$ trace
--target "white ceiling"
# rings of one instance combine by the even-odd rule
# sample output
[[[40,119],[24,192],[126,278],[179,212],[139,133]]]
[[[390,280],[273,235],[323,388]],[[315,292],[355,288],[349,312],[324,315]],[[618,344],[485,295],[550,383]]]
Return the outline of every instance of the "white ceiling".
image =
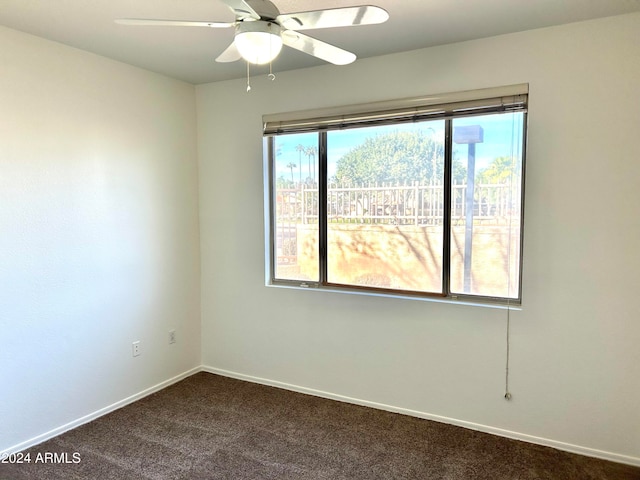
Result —
[[[113,23],[115,18],[143,18],[233,22],[235,16],[220,0],[0,0],[0,24],[15,29],[95,53],[195,84],[244,77],[247,67],[241,62],[222,64],[213,61],[233,40],[233,29],[124,26]],[[380,6],[389,12],[390,18],[385,24],[309,31],[305,33],[355,53],[361,58],[368,57],[590,19],[640,11],[640,0],[341,0],[272,0],[283,13],[368,4]],[[320,65],[321,61],[286,47],[272,66],[275,72]],[[253,67],[256,74],[269,67]]]

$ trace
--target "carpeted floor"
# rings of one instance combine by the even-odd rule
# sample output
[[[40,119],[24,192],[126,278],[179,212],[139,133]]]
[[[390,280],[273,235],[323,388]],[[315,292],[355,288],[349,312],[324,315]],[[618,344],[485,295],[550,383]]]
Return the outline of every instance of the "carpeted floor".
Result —
[[[153,395],[23,452],[30,454],[31,464],[0,464],[0,480],[43,479],[137,480],[142,479],[316,479],[339,480],[410,479],[494,480],[559,479],[565,480],[640,479],[640,468],[594,459],[439,423],[291,392],[205,373],[198,373]]]

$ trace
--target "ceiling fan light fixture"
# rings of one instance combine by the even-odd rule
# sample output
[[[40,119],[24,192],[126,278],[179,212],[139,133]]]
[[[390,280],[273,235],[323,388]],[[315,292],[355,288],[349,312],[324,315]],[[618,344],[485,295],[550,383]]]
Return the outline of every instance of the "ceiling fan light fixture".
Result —
[[[234,41],[236,47],[240,54],[247,62],[260,65],[269,63],[278,56],[282,48],[281,27],[274,23],[258,20],[260,21],[243,21],[237,25]]]

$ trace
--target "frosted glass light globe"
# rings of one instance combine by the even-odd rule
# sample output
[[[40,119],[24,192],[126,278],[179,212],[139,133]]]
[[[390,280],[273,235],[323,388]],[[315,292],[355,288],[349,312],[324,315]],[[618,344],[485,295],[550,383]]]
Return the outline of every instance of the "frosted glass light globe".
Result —
[[[277,57],[281,50],[283,43],[280,34],[280,28],[278,25],[264,21],[244,21],[237,26],[234,42],[241,56],[247,61],[254,64],[265,64],[270,62]]]

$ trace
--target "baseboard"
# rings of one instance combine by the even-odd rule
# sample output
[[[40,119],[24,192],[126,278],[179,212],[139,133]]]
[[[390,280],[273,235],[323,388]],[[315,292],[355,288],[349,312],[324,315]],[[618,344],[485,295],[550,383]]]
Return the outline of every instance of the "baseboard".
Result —
[[[195,367],[176,376],[110,405],[59,427],[20,443],[0,452],[0,457],[21,451],[41,443],[68,431],[105,415],[165,388],[185,378],[201,371],[201,367]]]
[[[373,408],[463,427],[482,432],[531,443],[546,446],[573,453],[640,467],[640,458],[628,456],[548,439],[457,419],[360,399],[300,386],[203,365],[189,370],[140,392],[80,418],[13,446],[0,452],[0,456],[18,452],[36,445],[98,418],[163,389],[189,376],[201,371],[228,377],[334,400]]]
[[[369,401],[277,381],[243,374],[213,367],[202,365],[201,370],[206,372],[255,383],[276,387],[288,390],[353,404],[364,406],[439,422],[459,426],[473,430],[544,446],[551,447],[560,450],[587,456],[640,467],[640,458],[628,456],[539,437],[489,426],[414,410]]]

